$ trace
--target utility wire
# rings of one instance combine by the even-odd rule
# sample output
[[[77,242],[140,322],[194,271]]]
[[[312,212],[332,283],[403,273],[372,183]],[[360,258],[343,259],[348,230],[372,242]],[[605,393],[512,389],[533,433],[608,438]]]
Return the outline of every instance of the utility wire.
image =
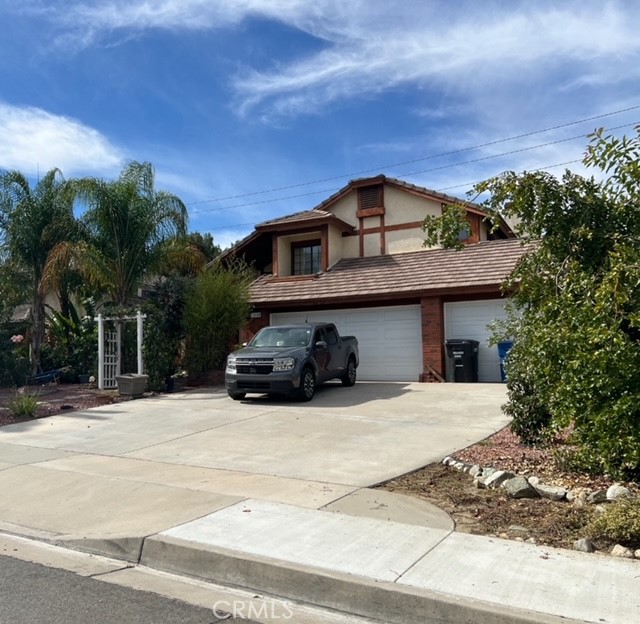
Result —
[[[260,194],[270,193],[342,179],[348,178],[375,171],[385,170],[410,164],[466,152],[536,135],[554,130],[565,128],[635,110],[640,109],[640,105],[633,106],[570,122],[553,126],[543,129],[529,132],[472,146],[390,164],[382,165],[337,176],[328,177],[284,186],[265,189],[223,197],[201,200],[189,203],[191,206],[242,198]]]
[[[584,138],[585,134],[581,134],[570,137],[499,153],[468,160],[415,171],[397,174],[403,176],[408,176],[430,172],[439,171],[459,166],[472,164],[524,152],[551,146]],[[321,194],[327,194],[336,192],[339,188],[333,187],[328,189],[324,189],[293,195],[265,199],[237,204],[231,206],[219,208],[205,208],[195,209],[190,212],[194,213],[217,212],[270,203],[314,195]],[[635,122],[628,124],[624,124],[606,129],[612,131],[636,125],[640,122]],[[251,193],[235,197],[246,197],[255,194]],[[459,151],[466,151],[474,148],[467,148]],[[303,185],[294,185],[292,188]]]
[[[536,168],[531,171],[541,171],[577,163],[582,162],[581,158],[572,160]],[[481,182],[481,180],[459,184],[457,185],[434,189],[437,192],[442,192],[444,191],[463,187],[467,188],[472,187]],[[212,231],[228,229],[236,227],[242,227],[255,226],[255,222],[250,222],[246,223],[225,225],[218,227],[208,228]]]

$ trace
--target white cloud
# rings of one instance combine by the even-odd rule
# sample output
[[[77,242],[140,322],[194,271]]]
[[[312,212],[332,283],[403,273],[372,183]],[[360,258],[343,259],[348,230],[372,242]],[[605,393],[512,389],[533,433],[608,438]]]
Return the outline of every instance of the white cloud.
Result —
[[[39,108],[13,106],[0,102],[0,169],[16,169],[26,174],[31,175],[57,167],[66,175],[113,172],[117,171],[123,163],[123,153],[97,131],[72,118],[52,114]]]
[[[214,242],[224,250],[252,233],[254,229],[253,224],[248,224],[244,227],[240,227],[220,229],[216,228],[205,233],[209,233],[213,236]]]
[[[116,44],[150,30],[182,31],[231,29],[252,18],[279,22],[321,40],[325,44],[313,53],[285,62],[275,59],[270,70],[247,67],[232,81],[238,112],[265,118],[282,117],[317,112],[333,102],[370,96],[409,85],[427,89],[444,88],[453,94],[474,97],[491,90],[496,94],[516,85],[529,87],[537,81],[544,86],[554,81],[553,89],[577,89],[584,85],[611,85],[625,81],[638,64],[640,44],[636,26],[640,21],[640,5],[611,1],[588,3],[578,0],[560,3],[550,0],[535,2],[424,2],[420,0],[388,0],[384,3],[361,0],[171,0],[72,0],[62,12],[27,0],[20,10],[38,13],[58,26],[58,41],[77,49],[97,43]]]
[[[514,3],[512,11],[504,3],[498,11],[486,3],[477,3],[456,11],[449,10],[439,17],[417,10],[411,22],[395,18],[393,4],[386,16],[376,13],[352,14],[351,29],[327,33],[332,45],[315,54],[269,71],[248,70],[234,81],[244,113],[261,106],[277,114],[309,112],[336,100],[361,97],[410,84],[428,88],[443,86],[462,94],[498,89],[507,84],[531,85],[535,80],[548,81],[553,72],[570,71],[574,84],[582,74],[592,83],[624,81],[628,75],[630,61],[640,55],[640,40],[636,32],[640,9],[626,5],[626,11],[619,10],[617,4],[591,5],[566,3],[557,8],[547,8],[539,3],[530,7]]]

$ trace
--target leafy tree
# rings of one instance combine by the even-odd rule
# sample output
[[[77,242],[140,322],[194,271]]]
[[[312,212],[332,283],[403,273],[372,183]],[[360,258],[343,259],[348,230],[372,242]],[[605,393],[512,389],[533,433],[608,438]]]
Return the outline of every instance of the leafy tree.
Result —
[[[26,177],[18,171],[6,171],[0,175],[0,220],[3,230],[1,254],[3,262],[10,262],[18,269],[24,271],[28,278],[31,304],[30,364],[33,374],[40,368],[40,355],[45,333],[45,308],[46,284],[44,279],[46,263],[52,250],[62,242],[68,240],[75,230],[75,220],[73,214],[73,196],[58,169],[52,169],[32,187]]]
[[[591,470],[621,477],[640,475],[640,126],[635,137],[618,139],[599,131],[592,136],[584,161],[587,166],[597,169],[604,180],[586,179],[568,171],[559,179],[545,172],[507,173],[477,185],[474,192],[491,194],[484,206],[494,218],[498,215],[517,221],[516,232],[530,247],[503,286],[511,293],[515,311],[501,331],[516,338],[507,363],[509,400],[507,410],[513,417],[513,428],[531,442],[548,432],[571,426],[578,450],[572,464]],[[430,226],[454,229],[450,222],[440,221]]]
[[[81,218],[83,230],[82,240],[76,244],[64,244],[57,247],[48,268],[48,275],[55,283],[63,270],[71,266],[80,271],[86,281],[112,305],[123,307],[145,277],[159,270],[170,254],[185,253],[186,247],[177,244],[186,234],[188,216],[186,206],[176,195],[155,189],[155,174],[151,163],[133,162],[125,166],[118,179],[112,181],[90,178],[75,181],[73,185],[77,198],[86,203],[87,208]],[[197,264],[203,263],[198,256]]]
[[[189,242],[202,252],[207,262],[214,260],[221,252],[220,246],[215,244],[213,237],[210,233],[190,232],[187,237]]]
[[[157,283],[151,299],[145,303],[144,310],[146,315],[144,345],[144,352],[146,367],[146,371],[149,376],[149,385],[152,390],[165,390],[171,376],[177,372],[182,363],[183,347],[185,338],[184,313],[187,292],[193,281],[190,277],[173,276],[162,280]]]
[[[189,291],[186,302],[184,319],[187,338],[186,363],[190,375],[220,368],[238,331],[246,321],[249,313],[249,287],[253,276],[247,266],[239,262],[228,268],[224,268],[218,263],[195,278],[194,287]]]

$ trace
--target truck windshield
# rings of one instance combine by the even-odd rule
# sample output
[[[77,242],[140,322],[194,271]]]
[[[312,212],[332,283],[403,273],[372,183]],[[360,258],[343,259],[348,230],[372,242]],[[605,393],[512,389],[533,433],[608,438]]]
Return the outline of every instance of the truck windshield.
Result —
[[[261,329],[249,344],[253,347],[284,347],[307,346],[311,338],[311,328],[306,328],[269,327]]]

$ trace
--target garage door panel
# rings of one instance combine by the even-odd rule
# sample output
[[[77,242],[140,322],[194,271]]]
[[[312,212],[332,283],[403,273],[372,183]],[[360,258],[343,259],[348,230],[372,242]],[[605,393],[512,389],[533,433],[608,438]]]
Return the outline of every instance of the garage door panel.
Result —
[[[501,382],[499,360],[496,346],[488,346],[492,333],[488,326],[493,321],[506,318],[503,300],[445,303],[445,339],[469,339],[478,340],[479,344],[478,363],[478,376],[480,382]]]
[[[273,313],[271,319],[271,324],[280,324],[304,322],[331,322],[336,325],[341,335],[355,335],[358,339],[360,355],[360,365],[358,371],[358,379],[365,380],[417,381],[422,371],[422,353],[421,314],[419,306],[395,306],[385,307],[286,313]]]

